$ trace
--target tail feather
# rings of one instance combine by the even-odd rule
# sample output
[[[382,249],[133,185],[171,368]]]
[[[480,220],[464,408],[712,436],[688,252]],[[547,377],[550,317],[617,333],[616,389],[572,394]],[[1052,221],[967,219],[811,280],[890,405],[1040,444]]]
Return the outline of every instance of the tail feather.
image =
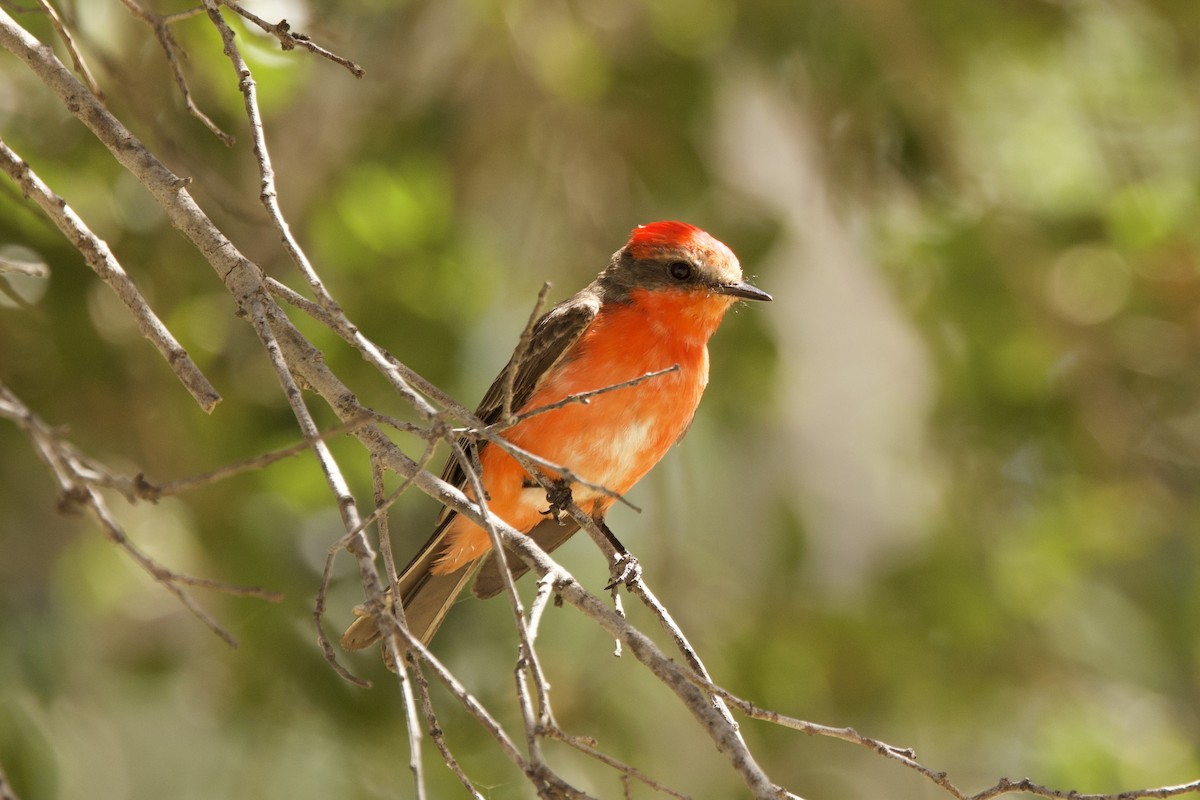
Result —
[[[428,644],[469,581],[475,578],[473,593],[480,598],[489,598],[503,591],[504,584],[495,553],[490,551],[486,556],[451,573],[440,575],[432,574],[431,568],[442,553],[445,543],[445,531],[454,514],[442,521],[431,540],[402,572],[397,580],[409,631],[424,644]],[[354,608],[356,618],[341,637],[341,646],[348,651],[365,649],[380,639],[381,634],[365,604]],[[546,520],[533,528],[528,534],[545,552],[552,552],[578,530],[578,525],[572,522],[561,524],[554,520]],[[530,569],[516,554],[508,554],[506,561],[515,581]],[[389,592],[386,600],[390,603],[393,595]]]
[[[454,572],[442,575],[432,574],[431,568],[441,553],[444,536],[450,518],[445,519],[430,542],[401,573],[397,580],[409,631],[424,644],[428,644],[444,620],[447,613],[475,572],[476,565],[469,564]],[[341,646],[348,651],[364,649],[380,639],[381,633],[365,604],[354,608],[356,618],[341,637]],[[387,602],[391,602],[392,596],[389,590]]]
[[[551,518],[536,525],[528,534],[541,549],[548,553],[552,552],[574,534],[579,528],[578,524],[568,520],[560,522]],[[481,559],[482,563],[472,588],[473,593],[480,599],[488,599],[500,593],[505,586],[500,569],[500,563],[493,550]],[[506,562],[514,580],[518,579],[529,570],[529,566],[507,547]]]

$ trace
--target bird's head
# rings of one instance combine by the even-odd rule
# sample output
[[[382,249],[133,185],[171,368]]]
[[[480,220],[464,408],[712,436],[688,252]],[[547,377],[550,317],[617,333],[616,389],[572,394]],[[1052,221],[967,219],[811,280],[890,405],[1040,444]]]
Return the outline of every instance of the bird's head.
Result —
[[[738,299],[770,301],[773,297],[744,280],[738,259],[726,245],[699,228],[679,221],[659,221],[640,226],[634,229],[629,240],[613,257],[608,268],[600,275],[600,282],[613,299],[621,300],[637,289],[690,294],[724,300],[727,305]]]

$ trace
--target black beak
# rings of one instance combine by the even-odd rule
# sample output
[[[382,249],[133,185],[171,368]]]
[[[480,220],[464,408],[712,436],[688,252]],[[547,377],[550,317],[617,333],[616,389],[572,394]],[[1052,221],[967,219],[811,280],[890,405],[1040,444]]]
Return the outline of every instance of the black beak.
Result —
[[[773,301],[772,296],[766,292],[743,281],[735,283],[718,285],[715,290],[718,293],[732,296],[747,300],[762,301]]]

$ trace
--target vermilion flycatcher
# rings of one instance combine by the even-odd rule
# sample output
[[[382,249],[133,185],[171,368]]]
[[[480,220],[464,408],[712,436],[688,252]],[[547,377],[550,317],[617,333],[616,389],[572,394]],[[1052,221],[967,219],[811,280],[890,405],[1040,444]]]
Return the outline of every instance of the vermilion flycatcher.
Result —
[[[696,227],[672,220],[639,226],[592,284],[546,313],[534,326],[528,348],[517,364],[511,362],[490,387],[476,413],[486,425],[498,422],[502,414],[507,372],[513,368],[511,410],[517,415],[556,403],[569,396],[611,386],[677,365],[676,370],[637,384],[592,396],[586,404],[573,403],[529,417],[502,433],[507,440],[549,462],[562,465],[583,480],[624,495],[687,430],[709,378],[708,342],[728,309],[739,299],[770,301],[772,296],[744,282],[738,260],[727,246]],[[397,580],[410,632],[427,644],[478,566],[475,595],[490,598],[503,588],[497,559],[487,556],[492,547],[489,534],[469,520],[444,507],[434,533]],[[574,522],[547,519],[547,492],[509,455],[483,441],[477,449],[489,510],[513,527],[532,536],[546,552],[557,548],[579,528]],[[341,638],[348,651],[364,648],[380,637],[372,616],[359,606],[356,619]],[[579,484],[569,486],[576,504],[600,523],[615,498]],[[442,477],[471,495],[462,466],[452,455]],[[508,558],[515,577],[528,569],[518,559]]]

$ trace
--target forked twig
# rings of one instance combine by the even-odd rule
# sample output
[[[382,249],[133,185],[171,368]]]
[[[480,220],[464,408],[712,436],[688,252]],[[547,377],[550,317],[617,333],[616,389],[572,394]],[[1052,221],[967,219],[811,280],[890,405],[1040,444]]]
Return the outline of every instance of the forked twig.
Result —
[[[278,601],[282,597],[277,593],[251,587],[242,587],[180,573],[163,566],[139,548],[127,535],[91,481],[96,468],[86,464],[71,446],[60,438],[55,431],[30,410],[11,390],[0,384],[0,415],[14,421],[24,432],[58,483],[62,498],[60,505],[66,511],[84,507],[92,513],[107,538],[122,550],[157,582],[174,595],[184,607],[231,647],[237,647],[237,640],[197,603],[181,586],[191,586],[216,590],[229,594]]]
[[[807,735],[833,738],[863,747],[883,757],[897,762],[920,774],[944,790],[957,800],[986,800],[1012,793],[1023,793],[1054,800],[1140,800],[1144,798],[1165,798],[1200,792],[1200,780],[1178,785],[1110,793],[1083,793],[1073,790],[1059,790],[1040,785],[1028,779],[1016,781],[1003,777],[994,785],[974,794],[968,794],[951,781],[946,772],[934,770],[918,761],[915,751],[911,748],[896,746],[859,733],[853,728],[822,725],[761,708],[693,672],[688,677],[693,683],[720,698],[749,717],[798,731]]]
[[[412,674],[418,690],[421,711],[427,722],[431,739],[446,765],[474,800],[487,800],[478,790],[448,746],[429,692],[429,685],[418,663],[413,665]]]
[[[103,91],[98,84],[75,44],[73,38],[57,12],[47,0],[34,0],[49,19],[61,39],[71,58],[76,71],[85,82],[92,93],[103,103],[106,99]]]
[[[621,773],[623,777],[636,781],[657,792],[682,800],[690,800],[690,797],[649,777],[635,767],[605,753],[597,748],[595,741],[590,738],[570,735],[556,725],[546,729],[544,736],[562,742],[593,759]]]
[[[354,62],[337,55],[313,42],[306,34],[293,32],[290,25],[285,19],[275,24],[269,23],[231,0],[218,0],[221,4],[256,25],[269,34],[274,36],[279,40],[281,48],[286,51],[300,47],[340,65],[347,69],[357,78],[362,78],[365,74],[365,70]]]
[[[236,142],[235,137],[225,132],[195,104],[179,61],[180,56],[186,59],[187,53],[179,44],[170,28],[172,22],[201,13],[199,9],[167,15],[161,15],[148,11],[135,0],[120,0],[130,11],[153,29],[167,60],[176,84],[179,89],[187,111],[205,126],[227,146],[232,147]]]
[[[304,453],[312,448],[312,441],[302,441],[281,449],[269,452],[238,462],[220,467],[198,475],[177,479],[160,484],[150,484],[140,474],[129,482],[133,487],[126,490],[138,497],[155,501],[162,497],[175,495],[208,485],[252,471],[257,471],[278,461]],[[327,441],[353,431],[366,422],[366,417],[348,420],[318,434],[315,438],[323,441]]]

